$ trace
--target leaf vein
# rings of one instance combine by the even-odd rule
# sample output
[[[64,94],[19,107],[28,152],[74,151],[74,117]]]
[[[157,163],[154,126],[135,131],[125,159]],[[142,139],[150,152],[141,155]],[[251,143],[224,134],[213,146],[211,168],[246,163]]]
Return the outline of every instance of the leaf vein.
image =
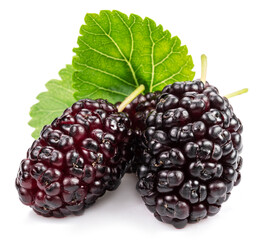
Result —
[[[51,84],[59,86],[58,87],[58,88],[62,89],[62,90],[72,94],[74,93],[74,90],[66,88],[60,84],[62,83],[59,79],[58,81],[60,82],[50,82]],[[47,87],[48,90],[51,91],[51,87]]]
[[[126,61],[123,59],[114,57],[110,55],[104,53],[92,47],[87,43],[83,40],[81,38],[80,41],[91,50],[101,55],[114,60],[119,61]]]
[[[154,52],[155,42],[153,40],[152,35],[152,31],[150,25],[149,19],[147,19],[148,22],[149,36],[152,44],[150,58],[151,56],[151,62],[152,68],[151,75],[150,90],[148,91],[152,92],[154,79],[155,68],[154,63]]]
[[[185,64],[180,67],[179,71],[175,73],[169,77],[161,81],[153,86],[153,88],[154,88],[168,81],[169,80],[174,79],[174,77],[178,75],[182,75],[185,76],[182,74],[181,73],[185,66],[187,66],[188,62],[189,62],[189,58],[188,58]]]
[[[166,57],[165,57],[160,61],[154,65],[156,67],[161,64],[169,58],[174,52],[173,49],[174,51],[174,47],[177,41],[177,40],[176,38],[172,46],[170,51],[167,55]]]
[[[135,87],[136,86],[130,83],[124,79],[112,73],[110,73],[101,69],[90,66],[85,63],[81,63],[77,62],[76,63],[81,66],[85,66],[85,67],[90,69],[101,73],[115,78],[129,86]]]
[[[155,42],[155,44],[156,44],[161,41],[167,36],[168,32],[166,32],[162,37]]]
[[[58,99],[55,97],[51,96],[51,94],[48,94],[48,97],[46,98],[50,99],[55,102],[66,106],[67,107],[69,107],[69,105],[63,101]],[[36,98],[39,99],[39,97]],[[47,93],[49,92],[44,92]]]
[[[100,34],[91,32],[86,30],[82,28],[80,29],[85,33],[96,36],[105,36],[105,34]]]
[[[138,80],[137,79],[133,68],[130,61],[128,60],[121,49],[113,38],[107,33],[95,19],[91,17],[91,18],[94,22],[103,32],[111,41],[115,46],[119,52],[125,60],[125,61],[127,64],[133,76],[136,86],[139,86]]]
[[[111,27],[112,24],[109,16],[106,11],[105,14],[107,17],[109,25],[109,30],[108,35],[111,35],[112,25]]]
[[[128,96],[122,92],[113,90],[106,88],[102,87],[98,85],[88,81],[80,78],[78,77],[76,78],[82,82],[86,83],[95,87],[101,90],[107,91],[112,93],[121,95],[126,96]]]

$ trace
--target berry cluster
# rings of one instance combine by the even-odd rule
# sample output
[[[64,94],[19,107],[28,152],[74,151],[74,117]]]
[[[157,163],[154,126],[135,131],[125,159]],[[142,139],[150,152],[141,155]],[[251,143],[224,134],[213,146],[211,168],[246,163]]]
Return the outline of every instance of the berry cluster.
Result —
[[[125,172],[136,173],[138,178],[137,189],[147,207],[159,221],[171,224],[178,228],[182,228],[188,223],[196,222],[202,219],[216,214],[221,209],[221,204],[229,198],[232,188],[239,183],[241,178],[240,171],[242,164],[242,159],[239,154],[242,148],[241,135],[243,127],[240,121],[236,116],[226,97],[220,96],[217,88],[201,81],[197,80],[190,82],[178,82],[166,86],[163,91],[138,95],[122,112],[118,112],[118,107],[121,103],[113,105],[102,99],[93,100],[87,99],[81,100],[75,103],[49,125],[44,127],[38,140],[34,141],[27,153],[27,157],[21,162],[16,181],[16,186],[21,201],[26,205],[31,206],[36,213],[45,216],[63,217],[72,214],[80,214],[83,210],[91,205],[108,190],[114,190],[118,187]]]
[[[155,110],[150,113],[146,121],[147,128],[143,133],[142,140],[144,147],[142,158],[142,162],[137,171],[138,178],[137,189],[146,205],[158,220],[172,224],[178,228],[182,228],[189,222],[195,222],[208,216],[214,215],[220,210],[221,204],[227,200],[234,185],[238,184],[241,176],[239,172],[242,165],[242,159],[239,155],[242,148],[241,138],[242,126],[240,121],[235,115],[232,108],[227,99],[220,96],[218,90],[206,82],[205,86],[200,80],[191,82],[184,82],[166,86],[159,97]]]

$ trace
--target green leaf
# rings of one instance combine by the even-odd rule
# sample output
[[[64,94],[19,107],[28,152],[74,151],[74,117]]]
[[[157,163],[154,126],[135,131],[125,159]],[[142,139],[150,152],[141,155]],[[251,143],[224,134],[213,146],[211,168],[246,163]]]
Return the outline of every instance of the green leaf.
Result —
[[[36,129],[32,134],[33,138],[37,138],[43,126],[51,123],[54,119],[62,114],[64,110],[72,105],[76,100],[84,98],[103,98],[113,103],[118,101],[122,101],[141,84],[145,84],[146,92],[150,92],[160,90],[165,86],[176,81],[183,81],[192,80],[194,76],[192,58],[188,54],[187,46],[181,46],[181,41],[177,36],[171,37],[170,31],[163,31],[162,25],[156,26],[154,21],[148,18],[143,19],[133,13],[129,16],[117,11],[101,11],[100,14],[87,14],[85,18],[86,25],[83,25],[80,30],[81,35],[78,39],[79,48],[73,49],[76,54],[73,60],[73,66],[67,64],[66,68],[61,70],[59,74],[62,80],[50,80],[46,85],[48,91],[41,93],[36,98],[40,101],[31,107],[30,115],[32,118],[28,124]]]
[[[30,115],[32,119],[29,121],[29,125],[35,129],[32,135],[35,139],[39,137],[40,132],[43,126],[51,123],[54,119],[62,114],[64,110],[72,105],[76,101],[74,97],[73,98],[74,90],[72,87],[72,77],[74,70],[71,65],[68,65],[58,73],[62,80],[51,80],[46,83],[47,92],[40,93],[37,97],[39,102],[32,106],[30,111]]]
[[[161,90],[168,84],[178,81],[183,81],[192,80],[194,76],[194,72],[192,72],[193,62],[186,46],[181,46],[181,40],[176,36],[172,37],[169,31],[163,31],[162,25],[156,26],[155,22],[148,18],[143,19],[133,13],[129,17],[118,11],[112,11],[103,10],[99,15],[95,14],[87,14],[85,18],[86,25],[82,25],[78,42],[79,47],[74,49],[76,55],[73,59],[73,67],[77,70],[73,76],[73,86],[76,91],[74,95],[76,99],[89,98],[102,98],[107,99],[113,103],[121,101],[141,84],[145,84],[146,92],[151,92]]]

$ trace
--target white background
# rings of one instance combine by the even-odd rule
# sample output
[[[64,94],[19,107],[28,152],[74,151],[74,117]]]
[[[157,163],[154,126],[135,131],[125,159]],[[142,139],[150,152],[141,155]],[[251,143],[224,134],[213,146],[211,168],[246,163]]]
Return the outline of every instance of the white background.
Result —
[[[173,239],[232,239],[241,238],[258,239],[257,220],[258,210],[257,206],[258,198],[257,178],[258,174],[257,143],[258,129],[257,119],[258,67],[258,39],[257,35],[258,23],[256,1],[218,1],[182,1],[156,1],[116,1],[112,0],[94,1],[67,1],[47,0],[41,1],[1,0],[0,5],[0,115],[0,164],[0,222],[0,239],[7,239],[92,239]],[[207,78],[209,82],[217,86],[223,95],[245,87],[249,87],[249,93],[230,99],[235,111],[244,124],[244,139],[242,182],[233,191],[229,201],[224,204],[219,214],[180,230],[156,220],[144,205],[135,189],[136,179],[131,174],[124,178],[118,191],[108,193],[80,217],[69,217],[62,219],[46,218],[36,215],[29,207],[25,206],[19,201],[14,182],[20,162],[24,157],[33,140],[31,136],[32,129],[26,124],[30,119],[29,114],[30,106],[37,102],[35,98],[40,92],[45,91],[44,83],[53,78],[58,78],[58,71],[71,62],[80,27],[86,13],[97,13],[102,9],[119,10],[127,14],[134,13],[143,17],[148,16],[167,29],[174,35],[178,35],[183,43],[187,45],[195,64],[196,77],[200,78],[200,54],[205,53],[208,57],[208,69]]]

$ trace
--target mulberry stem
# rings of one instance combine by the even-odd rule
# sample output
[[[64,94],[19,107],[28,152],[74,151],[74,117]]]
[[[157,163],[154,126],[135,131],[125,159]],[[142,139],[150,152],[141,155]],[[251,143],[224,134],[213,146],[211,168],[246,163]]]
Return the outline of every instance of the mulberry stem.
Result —
[[[130,105],[130,102],[134,99],[141,93],[145,90],[145,86],[143,85],[141,85],[137,88],[127,97],[125,99],[119,106],[118,108],[118,112],[122,112],[129,103]]]
[[[201,80],[205,85],[206,81],[207,65],[207,56],[204,54],[202,54],[201,57]]]
[[[224,97],[229,98],[237,96],[242,94],[248,92],[248,88],[244,88],[244,89],[231,93],[224,96]]]

